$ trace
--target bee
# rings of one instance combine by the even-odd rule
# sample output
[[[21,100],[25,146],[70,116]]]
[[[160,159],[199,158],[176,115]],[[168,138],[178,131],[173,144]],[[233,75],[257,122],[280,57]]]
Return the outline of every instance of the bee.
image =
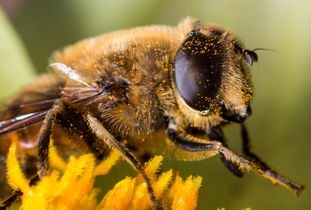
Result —
[[[14,140],[18,145],[18,158],[26,175],[36,181],[46,174],[48,169],[48,148],[51,136],[63,157],[90,151],[100,160],[104,158],[114,149],[120,151],[123,156],[144,178],[147,184],[150,198],[155,208],[160,208],[161,204],[154,196],[150,181],[143,169],[142,165],[160,144],[181,160],[200,160],[219,154],[224,165],[237,177],[243,177],[243,169],[248,169],[273,182],[282,185],[298,194],[303,190],[303,186],[293,183],[273,170],[250,151],[250,144],[244,121],[252,114],[250,105],[253,95],[253,86],[251,77],[250,66],[259,60],[254,50],[245,49],[243,45],[233,33],[214,24],[205,23],[192,18],[186,18],[176,26],[155,25],[118,31],[84,40],[55,53],[52,57],[49,67],[54,70],[42,75],[25,87],[10,100],[7,107],[3,110],[0,120],[1,145],[0,149],[2,197],[8,194],[9,189],[5,179],[5,158],[10,145]],[[231,123],[241,124],[243,154],[237,154],[228,147],[222,130],[224,126]],[[3,203],[7,205],[21,194],[16,192]]]

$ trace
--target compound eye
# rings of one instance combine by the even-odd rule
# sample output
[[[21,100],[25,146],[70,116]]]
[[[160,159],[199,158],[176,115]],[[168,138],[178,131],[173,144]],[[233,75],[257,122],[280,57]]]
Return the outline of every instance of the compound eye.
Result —
[[[224,50],[216,36],[207,36],[195,31],[190,33],[190,35],[183,43],[177,52],[175,59],[173,77],[175,85],[180,95],[186,103],[187,105],[196,110],[201,111],[209,110],[218,93],[221,83],[221,76],[224,60]]]
[[[258,61],[258,57],[256,53],[254,51],[248,50],[243,50],[243,52],[242,53],[245,60],[249,65],[253,65],[253,63]]]

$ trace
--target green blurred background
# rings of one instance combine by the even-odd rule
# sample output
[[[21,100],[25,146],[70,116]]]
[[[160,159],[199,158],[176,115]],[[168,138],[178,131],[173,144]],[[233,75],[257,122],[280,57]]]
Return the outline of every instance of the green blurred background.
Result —
[[[311,150],[311,141],[308,131],[311,127],[311,72],[309,67],[311,52],[311,1],[305,0],[292,1],[288,0],[213,0],[95,0],[0,0],[4,12],[0,12],[0,100],[3,100],[40,72],[45,72],[48,59],[53,51],[87,37],[114,30],[136,26],[152,24],[166,24],[175,25],[184,17],[190,15],[209,22],[213,22],[232,30],[241,38],[249,49],[261,47],[275,49],[277,53],[266,51],[259,51],[259,63],[252,68],[255,87],[255,97],[253,103],[253,115],[247,121],[253,144],[253,150],[263,159],[280,172],[298,182],[307,185],[306,191],[298,198],[288,191],[281,187],[276,187],[266,180],[251,173],[240,180],[227,171],[217,158],[195,162],[180,162],[169,160],[165,161],[164,168],[173,167],[180,170],[181,175],[185,177],[191,174],[203,176],[204,180],[200,196],[199,209],[214,209],[218,207],[225,207],[229,209],[241,209],[247,207],[254,209],[311,209]],[[127,164],[123,163],[114,168],[109,177],[98,181],[98,185],[102,185],[105,190],[126,175],[136,174]],[[239,152],[240,148],[239,126],[235,125],[229,127],[225,130],[230,146]]]

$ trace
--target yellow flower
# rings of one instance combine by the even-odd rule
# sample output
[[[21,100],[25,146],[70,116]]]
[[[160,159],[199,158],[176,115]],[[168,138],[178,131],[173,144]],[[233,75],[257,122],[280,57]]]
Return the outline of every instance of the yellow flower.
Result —
[[[94,181],[96,176],[108,174],[111,168],[122,157],[118,151],[113,151],[108,158],[96,166],[93,154],[86,154],[77,158],[71,157],[67,163],[58,155],[55,147],[51,144],[49,150],[50,154],[49,158],[50,164],[53,168],[48,175],[44,177],[34,186],[30,186],[19,165],[16,155],[16,145],[12,144],[9,151],[7,164],[8,170],[7,174],[9,183],[12,188],[23,192],[20,209],[28,210],[45,209],[94,209],[98,210],[103,209],[138,209],[136,210],[150,209],[152,206],[149,196],[146,183],[140,174],[133,178],[128,177],[118,182],[98,203],[96,197],[100,190],[94,188]],[[169,170],[158,175],[158,171],[163,158],[162,156],[156,156],[145,165],[145,171],[147,175],[151,180],[155,196],[160,200],[161,204],[164,209],[195,209],[197,205],[198,193],[202,180],[201,176],[194,178],[190,176],[184,181],[177,173],[173,173],[173,170]]]

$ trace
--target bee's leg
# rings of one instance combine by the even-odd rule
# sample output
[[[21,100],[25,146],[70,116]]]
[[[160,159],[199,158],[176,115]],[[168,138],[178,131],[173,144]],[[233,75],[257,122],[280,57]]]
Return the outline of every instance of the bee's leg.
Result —
[[[2,202],[0,206],[0,210],[4,210],[9,208],[23,193],[19,190],[15,190],[17,191],[13,191],[12,194],[3,201]],[[33,176],[30,180],[29,185],[33,185],[40,179],[38,175]]]
[[[160,205],[154,194],[151,184],[151,181],[146,174],[142,166],[142,165],[130,151],[125,147],[113,136],[108,131],[97,118],[94,117],[90,114],[89,114],[85,116],[90,129],[96,134],[98,138],[102,140],[104,143],[109,145],[113,148],[117,149],[130,164],[141,174],[145,181],[146,182],[150,198],[153,204],[156,209],[161,209]]]
[[[226,159],[238,165],[242,169],[246,169],[251,170],[274,183],[282,185],[298,194],[303,191],[303,186],[294,183],[290,181],[286,178],[272,171],[265,171],[266,169],[260,164],[252,160],[237,154],[232,151],[226,147],[222,145],[222,143],[215,141],[207,141],[197,138],[186,133],[187,132],[177,130],[177,126],[175,125],[171,126],[171,124],[167,130],[167,134],[172,141],[178,147],[183,150],[189,152],[197,153],[202,152],[209,152],[213,154],[219,153],[224,155]]]
[[[63,107],[63,104],[64,103],[60,102],[55,104],[47,114],[44,121],[40,131],[38,148],[38,152],[40,168],[40,174],[35,176],[30,180],[29,184],[32,185],[36,183],[40,178],[41,177],[45,175],[48,168],[48,151],[51,133],[52,133],[52,129],[57,113],[61,112]],[[22,195],[22,191],[14,191],[11,196],[4,200],[5,201],[1,204],[0,209],[6,209],[11,206],[12,203],[16,200]]]
[[[221,142],[223,146],[228,147],[225,140],[225,137],[221,128],[217,126],[207,129],[205,129],[206,134],[208,135],[209,139]],[[243,175],[243,173],[237,164],[234,163],[229,160],[222,154],[220,159],[228,170],[232,172],[235,176],[240,177],[244,176]]]
[[[151,160],[152,158],[152,154],[148,152],[145,153],[141,154],[140,153],[139,159],[141,163],[145,163]],[[161,169],[158,170],[161,171]]]
[[[257,156],[253,153],[252,153],[250,149],[251,149],[250,141],[246,127],[242,122],[241,127],[242,145],[243,153],[250,159],[256,162],[262,166],[265,170],[270,170],[272,169]]]
[[[291,181],[284,177],[280,175],[275,171],[270,168],[266,163],[261,160],[258,156],[251,152],[251,148],[250,141],[246,127],[244,124],[241,124],[241,134],[242,138],[243,152],[247,158],[259,165],[262,171],[261,170],[261,175],[267,178],[267,177],[274,183],[282,184],[288,188],[292,189],[298,196],[300,192],[301,193],[304,187],[291,182]]]
[[[3,201],[2,202],[0,206],[0,210],[4,210],[9,208],[13,203],[14,202],[22,195],[22,192],[18,190],[17,191],[13,191],[12,195],[11,195],[8,197]]]
[[[64,106],[62,102],[57,102],[51,109],[47,114],[44,121],[39,134],[38,152],[39,162],[39,176],[40,178],[46,175],[46,173],[49,167],[48,158],[48,154],[50,139],[52,132],[53,126],[56,119],[57,114],[61,112],[62,111]]]
[[[138,145],[134,145],[128,142],[124,143],[126,144],[123,144],[127,149],[130,152],[138,159],[141,164],[143,164],[149,161],[152,157],[152,153],[148,151],[140,151],[137,146]],[[121,143],[123,143],[122,140],[121,138]]]
[[[110,153],[110,148],[106,145],[101,143],[101,142],[94,133],[95,132],[90,131],[90,130],[87,124],[83,118],[81,116],[83,115],[78,110],[70,106],[65,104],[63,110],[60,114],[57,115],[56,122],[64,131],[69,137],[73,137],[78,136],[77,140],[81,141],[85,143],[89,151],[87,152],[91,152],[98,160],[102,160],[105,157]]]

